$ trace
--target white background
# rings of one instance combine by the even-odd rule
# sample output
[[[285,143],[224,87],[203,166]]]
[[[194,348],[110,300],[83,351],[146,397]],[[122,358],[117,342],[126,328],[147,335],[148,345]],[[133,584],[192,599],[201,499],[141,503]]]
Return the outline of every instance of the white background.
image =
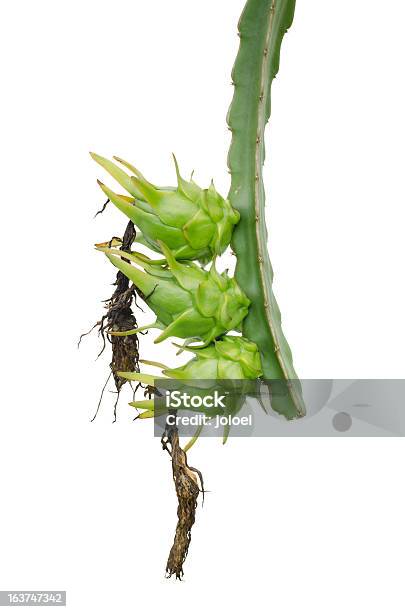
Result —
[[[224,118],[232,95],[230,72],[237,49],[236,25],[244,0],[77,1],[15,0],[2,5],[0,42],[2,62],[1,128],[2,338],[0,589],[67,589],[71,611],[160,609],[268,609],[292,612],[298,608],[317,611],[403,610],[404,501],[403,490],[404,442],[400,439],[275,439],[231,440],[224,448],[218,440],[203,440],[190,454],[190,461],[203,471],[209,491],[204,509],[199,509],[184,583],[165,580],[163,571],[174,532],[176,504],[168,457],[161,451],[150,422],[132,422],[133,412],[122,397],[118,423],[111,425],[113,395],[107,394],[98,420],[90,423],[107,370],[108,356],[94,363],[99,340],[90,337],[77,352],[76,339],[102,312],[101,300],[110,294],[113,271],[91,244],[121,233],[125,222],[113,209],[92,220],[103,199],[94,179],[103,176],[86,152],[127,157],[157,184],[174,182],[170,151],[175,151],[185,173],[196,168],[196,179],[204,187],[213,175],[219,191],[227,192],[226,152],[230,141]],[[275,288],[300,377],[404,377],[404,186],[405,96],[403,70],[405,8],[400,0],[299,1],[293,26],[283,45],[281,70],[273,89],[273,107],[266,170],[271,255],[276,275]],[[154,350],[147,338],[143,350],[173,364],[170,342]]]

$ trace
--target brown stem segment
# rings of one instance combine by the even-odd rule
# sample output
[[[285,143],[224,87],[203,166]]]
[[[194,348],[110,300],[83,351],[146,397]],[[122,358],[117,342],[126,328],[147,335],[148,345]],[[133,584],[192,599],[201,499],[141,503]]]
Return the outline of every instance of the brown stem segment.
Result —
[[[177,512],[178,520],[175,535],[174,542],[170,551],[166,568],[166,573],[167,577],[175,576],[180,581],[183,575],[183,565],[187,556],[191,540],[191,530],[195,520],[195,516],[197,505],[197,499],[201,489],[203,493],[203,482],[201,472],[187,465],[187,455],[180,446],[178,432],[176,427],[167,429],[162,439],[162,445],[164,449],[168,451],[172,459],[172,470],[178,502],[178,508]],[[170,449],[167,447],[170,443]]]

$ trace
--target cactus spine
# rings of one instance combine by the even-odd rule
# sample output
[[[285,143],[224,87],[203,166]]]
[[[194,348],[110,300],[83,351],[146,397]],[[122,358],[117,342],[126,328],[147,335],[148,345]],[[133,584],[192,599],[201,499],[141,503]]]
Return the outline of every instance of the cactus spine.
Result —
[[[233,71],[234,94],[228,115],[228,124],[233,136],[228,158],[228,164],[232,180],[228,198],[232,207],[240,213],[241,219],[233,232],[232,246],[237,258],[237,263],[235,276],[239,285],[251,301],[248,315],[243,324],[243,335],[258,345],[262,358],[263,374],[266,379],[283,379],[287,381],[288,395],[274,402],[272,407],[289,419],[305,415],[305,408],[298,381],[289,386],[288,381],[297,378],[293,365],[291,351],[282,331],[280,311],[272,290],[273,273],[267,249],[267,232],[265,220],[265,196],[262,173],[265,154],[264,135],[271,108],[271,83],[278,71],[282,38],[292,23],[296,0],[248,0],[239,23],[240,46]],[[252,267],[252,261],[256,261],[256,266]]]

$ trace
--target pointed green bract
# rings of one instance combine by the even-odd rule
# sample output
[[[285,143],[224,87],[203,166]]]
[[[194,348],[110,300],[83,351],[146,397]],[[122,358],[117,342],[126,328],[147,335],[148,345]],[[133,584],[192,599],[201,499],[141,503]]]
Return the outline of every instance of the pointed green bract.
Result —
[[[137,372],[117,372],[117,375],[128,380],[142,383],[146,385],[154,385],[154,377],[151,375],[141,373]]]
[[[154,401],[153,399],[149,399],[147,400],[140,400],[135,402],[131,402],[129,405],[140,409],[149,410],[153,412],[154,408]]]
[[[114,257],[106,252],[107,258],[122,272],[128,277],[135,286],[139,288],[142,293],[146,295],[150,294],[154,289],[157,281],[151,276],[125,261],[120,257]]]
[[[112,162],[105,158],[92,152],[90,153],[91,157],[109,173],[121,186],[133,196],[138,198],[142,198],[142,193],[138,190],[137,190],[130,177],[118,166]]]

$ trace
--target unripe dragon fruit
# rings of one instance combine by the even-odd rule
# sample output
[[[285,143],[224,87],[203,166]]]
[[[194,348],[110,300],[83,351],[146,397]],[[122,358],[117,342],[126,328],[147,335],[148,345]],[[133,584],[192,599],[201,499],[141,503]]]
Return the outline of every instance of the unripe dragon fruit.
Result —
[[[92,153],[93,159],[103,167],[132,197],[118,195],[99,181],[99,185],[111,202],[128,217],[143,233],[137,236],[137,240],[155,251],[160,251],[159,241],[163,242],[172,250],[175,259],[198,259],[204,262],[210,261],[214,256],[223,253],[229,244],[234,226],[239,222],[240,214],[216,191],[213,181],[208,189],[202,189],[193,180],[187,181],[181,177],[176,159],[177,187],[158,188],[151,183],[132,165],[119,158],[113,158],[130,170],[133,176],[130,176],[118,166],[107,159]]]
[[[166,368],[162,372],[166,377],[183,380],[187,380],[244,379],[250,379],[254,380],[260,377],[262,373],[260,354],[255,344],[240,336],[224,336],[206,347],[200,348],[188,347],[187,350],[193,352],[195,357],[184,365],[174,369]]]
[[[157,316],[156,322],[146,327],[155,327],[163,331],[154,342],[158,343],[171,336],[193,340],[202,340],[205,345],[232,330],[240,330],[241,323],[248,313],[249,300],[239,287],[234,278],[230,278],[226,272],[220,274],[216,269],[214,260],[208,272],[193,262],[178,262],[169,248],[164,243],[158,242],[166,260],[155,262],[144,255],[124,252],[113,248],[97,247],[106,254],[110,261],[132,281],[142,295],[147,304]],[[129,332],[117,332],[113,335],[128,335],[142,331],[137,329]],[[137,267],[122,258],[132,261]]]
[[[157,367],[161,370],[161,374],[157,376],[136,372],[119,372],[120,376],[125,379],[142,383],[153,388],[157,380],[166,378],[178,380],[185,384],[185,389],[190,385],[194,390],[194,394],[198,394],[198,389],[217,380],[226,388],[232,388],[231,381],[237,381],[236,393],[231,397],[226,398],[232,403],[228,408],[230,412],[236,413],[244,404],[245,396],[253,389],[249,385],[249,381],[256,381],[262,374],[261,360],[259,350],[255,344],[240,336],[224,336],[205,347],[200,348],[187,346],[186,350],[195,354],[192,360],[177,368],[169,368],[163,364],[142,360],[144,364]],[[145,410],[139,417],[143,419],[157,416],[161,413],[156,408],[154,399],[134,401],[130,405],[138,409]],[[218,411],[205,410],[206,414],[217,415]]]

